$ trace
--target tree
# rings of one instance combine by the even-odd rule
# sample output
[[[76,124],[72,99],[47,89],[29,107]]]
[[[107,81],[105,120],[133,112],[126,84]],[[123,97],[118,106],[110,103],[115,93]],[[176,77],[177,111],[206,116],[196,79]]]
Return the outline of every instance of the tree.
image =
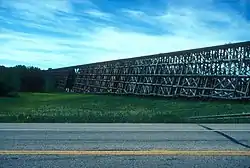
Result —
[[[3,96],[7,94],[12,91],[31,92],[43,92],[48,91],[48,89],[47,84],[50,83],[50,89],[51,91],[54,86],[53,81],[53,77],[51,76],[49,77],[47,76],[48,72],[40,69],[36,67],[27,67],[22,65],[18,65],[14,67],[8,67],[0,66],[0,95]]]

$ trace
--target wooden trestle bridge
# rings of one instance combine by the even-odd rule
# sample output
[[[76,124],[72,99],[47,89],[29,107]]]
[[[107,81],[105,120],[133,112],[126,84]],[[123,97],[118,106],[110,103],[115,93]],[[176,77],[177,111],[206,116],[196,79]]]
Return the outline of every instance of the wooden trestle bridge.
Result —
[[[124,59],[74,66],[48,70],[55,78],[57,87],[65,91],[67,87],[67,82],[71,77],[70,72],[75,72],[75,77],[72,85],[68,86],[71,91],[81,93],[104,93],[142,95],[149,95],[171,97],[185,97],[208,98],[231,99],[250,99],[250,41],[237,43],[201,48],[146,56]]]

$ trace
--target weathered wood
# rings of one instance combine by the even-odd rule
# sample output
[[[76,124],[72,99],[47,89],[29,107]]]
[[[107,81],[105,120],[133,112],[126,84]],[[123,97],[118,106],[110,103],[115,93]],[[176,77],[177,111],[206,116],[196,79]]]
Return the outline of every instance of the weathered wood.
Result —
[[[55,69],[51,70],[56,79],[58,88],[65,89],[66,82],[70,71],[75,70],[77,77],[72,91],[82,93],[103,93],[124,94],[147,95],[151,95],[169,97],[175,97],[182,96],[186,97],[236,99],[250,99],[250,41],[245,42],[216,46],[161,54],[125,59],[75,66]]]

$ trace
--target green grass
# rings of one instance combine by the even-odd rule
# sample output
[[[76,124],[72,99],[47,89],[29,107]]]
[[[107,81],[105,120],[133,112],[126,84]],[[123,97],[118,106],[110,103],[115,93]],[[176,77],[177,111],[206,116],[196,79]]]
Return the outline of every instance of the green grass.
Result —
[[[146,123],[165,122],[163,123],[172,122],[186,122],[186,117],[194,116],[236,113],[249,112],[250,107],[250,103],[245,103],[225,101],[211,102],[208,101],[180,100],[134,97],[103,95],[74,94],[58,93],[20,93],[20,97],[13,98],[0,98],[0,122],[142,122]]]

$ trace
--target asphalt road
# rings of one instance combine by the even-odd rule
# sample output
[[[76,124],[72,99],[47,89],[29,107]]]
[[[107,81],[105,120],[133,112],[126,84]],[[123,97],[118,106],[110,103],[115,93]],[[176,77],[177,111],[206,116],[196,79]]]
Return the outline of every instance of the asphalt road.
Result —
[[[0,127],[0,167],[72,167],[76,168],[81,167],[147,167],[209,167],[213,168],[222,167],[237,167],[250,168],[250,124],[204,124],[200,125],[194,124],[12,124],[2,123]]]

